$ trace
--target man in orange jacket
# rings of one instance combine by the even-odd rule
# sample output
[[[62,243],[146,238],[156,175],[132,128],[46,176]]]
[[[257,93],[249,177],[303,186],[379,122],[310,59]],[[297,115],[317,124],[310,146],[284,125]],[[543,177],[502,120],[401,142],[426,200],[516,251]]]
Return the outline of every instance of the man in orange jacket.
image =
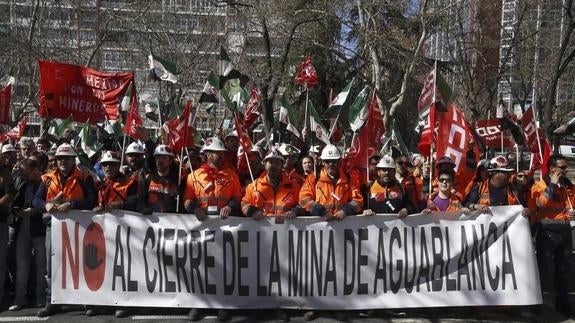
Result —
[[[219,215],[223,220],[231,216],[240,216],[241,187],[238,175],[226,159],[226,154],[227,150],[222,141],[217,137],[207,138],[201,151],[205,156],[205,162],[197,169],[188,175],[186,185],[184,196],[184,206],[187,212],[195,214],[196,218],[201,221],[205,220],[208,215]],[[202,319],[203,311],[198,308],[192,308],[189,313],[190,320],[195,321]],[[231,318],[229,310],[224,309],[219,309],[217,315],[219,321],[226,321]]]
[[[548,277],[548,264],[554,263],[554,281],[556,297],[555,309],[568,316],[575,314],[568,299],[568,289],[571,273],[570,259],[572,251],[572,242],[571,227],[569,221],[574,219],[575,213],[573,206],[574,201],[575,187],[567,178],[567,161],[564,156],[556,154],[551,156],[548,161],[549,174],[540,181],[534,184],[531,191],[536,204],[536,216],[539,227],[536,238],[536,247],[541,277]]]
[[[205,144],[201,151],[205,154],[206,160],[198,169],[188,175],[187,180],[184,197],[184,206],[188,213],[194,213],[200,221],[206,219],[207,215],[219,215],[223,220],[229,216],[240,216],[241,188],[238,175],[227,163],[225,157],[226,148],[220,139],[215,136],[206,140]]]
[[[259,220],[265,217],[275,216],[282,220],[284,216],[289,219],[294,218],[301,213],[298,204],[299,186],[291,180],[286,172],[282,170],[283,165],[285,161],[282,155],[277,150],[272,150],[263,160],[265,170],[263,174],[252,183],[247,186],[245,194],[242,200],[242,211],[247,216]]]
[[[32,202],[34,208],[50,213],[55,211],[60,212],[66,212],[71,209],[90,210],[95,206],[97,195],[96,190],[92,176],[86,171],[82,170],[76,166],[76,154],[71,144],[63,143],[56,149],[57,169],[49,172],[41,176],[41,181]],[[48,226],[46,232],[47,270],[48,278],[51,274],[51,238],[50,219],[48,216],[45,220]],[[52,315],[60,310],[60,306],[55,304],[51,304],[50,298],[49,287],[48,289],[46,307],[38,312],[38,317],[43,317]],[[86,314],[90,314],[90,309],[88,309]],[[99,256],[94,252],[95,257]]]
[[[99,188],[98,197],[98,204],[94,209],[94,211],[99,212],[106,210],[121,209],[125,210],[136,211],[137,205],[137,181],[133,178],[128,178],[119,172],[120,164],[120,160],[116,153],[107,150],[102,156],[100,162],[104,172],[103,186]]]
[[[330,144],[323,148],[320,158],[322,162],[322,168],[311,174],[307,177],[300,191],[299,198],[299,204],[313,216],[320,216],[329,221],[334,219],[341,220],[346,216],[356,214],[361,211],[363,204],[363,198],[359,188],[354,181],[350,181],[349,177],[340,166],[342,156],[340,150],[335,146]]]

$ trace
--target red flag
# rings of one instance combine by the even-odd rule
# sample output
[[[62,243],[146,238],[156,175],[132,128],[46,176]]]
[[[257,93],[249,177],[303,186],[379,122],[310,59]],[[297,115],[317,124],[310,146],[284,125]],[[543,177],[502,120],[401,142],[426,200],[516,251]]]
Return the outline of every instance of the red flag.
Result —
[[[187,147],[193,142],[194,132],[192,125],[193,109],[192,105],[192,101],[188,101],[181,115],[177,118],[169,120],[164,123],[163,127],[167,135],[167,144],[175,151],[180,151],[182,148]]]
[[[238,136],[240,144],[243,150],[243,151],[247,152],[251,150],[252,146],[251,140],[249,137],[244,125],[240,119],[239,115],[236,113],[234,113],[234,126]]]
[[[385,131],[382,115],[379,106],[376,93],[374,91],[368,107],[368,115],[366,123],[354,137],[349,152],[346,157],[346,161],[351,164],[365,165],[369,156],[370,156],[377,152],[380,148],[381,138]]]
[[[305,84],[308,89],[318,84],[318,76],[316,71],[311,61],[311,57],[308,56],[299,64],[297,72],[294,79],[294,84]]]
[[[424,123],[422,131],[421,129],[420,138],[418,144],[418,149],[421,154],[427,157],[430,157],[431,151],[431,147],[436,140],[436,125],[435,127],[436,120],[435,116],[436,112],[435,104],[432,104],[426,117]]]
[[[131,95],[130,109],[128,112],[123,132],[130,137],[136,140],[145,140],[147,136],[143,125],[143,121],[139,114],[139,105],[137,100],[135,87],[133,87]]]
[[[545,175],[548,173],[547,162],[551,154],[551,146],[545,135],[543,129],[538,128],[537,129],[532,106],[523,114],[522,121],[522,126],[528,148],[534,155],[535,161],[533,164],[533,168],[537,168],[540,164],[542,170],[542,174]]]
[[[9,122],[10,113],[11,93],[12,88],[11,84],[8,84],[5,88],[0,91],[0,124],[8,124]]]
[[[456,163],[455,171],[459,174],[465,170],[466,154],[469,148],[469,143],[472,138],[471,132],[467,126],[463,114],[458,108],[455,103],[451,103],[448,107],[447,112],[438,115],[437,142],[437,154],[438,158],[444,156],[450,157]]]
[[[21,137],[23,137],[24,134],[26,129],[28,119],[26,115],[17,125],[17,126],[8,131],[8,132],[0,134],[0,142],[3,142],[9,139],[11,139],[15,141],[19,141]]]
[[[38,61],[40,78],[39,83],[39,105],[38,113],[43,117],[67,119],[70,115],[74,121],[86,123],[89,119],[91,123],[117,119],[120,102],[134,78],[134,74],[130,72],[118,73],[106,73],[81,66],[45,61]]]
[[[502,130],[501,123],[499,119],[488,119],[484,120],[480,120],[476,122],[475,127],[477,134],[482,138],[484,143],[486,147],[495,148],[501,148],[503,142],[503,147],[508,148],[513,148],[516,144],[515,140],[510,131],[506,130]]]
[[[244,125],[246,129],[249,129],[261,114],[261,96],[260,89],[255,86],[251,89],[250,98],[245,108],[244,121]]]

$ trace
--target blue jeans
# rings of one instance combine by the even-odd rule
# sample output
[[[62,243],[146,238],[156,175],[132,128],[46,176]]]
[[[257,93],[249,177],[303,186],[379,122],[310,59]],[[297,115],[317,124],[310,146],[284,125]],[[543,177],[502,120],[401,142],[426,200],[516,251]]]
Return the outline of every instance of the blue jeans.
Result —
[[[45,278],[46,270],[46,254],[45,237],[41,236],[32,238],[30,234],[30,217],[25,217],[20,225],[16,239],[16,276],[15,297],[14,304],[22,306],[27,304],[26,292],[27,291],[30,266],[33,257],[36,271],[35,301],[37,305],[43,304],[45,300],[45,289],[46,282]]]

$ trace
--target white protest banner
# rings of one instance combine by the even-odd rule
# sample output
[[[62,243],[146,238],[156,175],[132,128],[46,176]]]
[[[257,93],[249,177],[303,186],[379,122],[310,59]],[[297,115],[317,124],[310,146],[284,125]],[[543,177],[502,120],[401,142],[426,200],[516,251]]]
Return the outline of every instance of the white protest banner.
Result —
[[[326,222],[316,218],[299,218],[276,225],[272,219],[257,221],[250,218],[209,219],[201,223],[191,215],[159,214],[148,216],[123,211],[101,214],[78,210],[52,216],[52,299],[53,303],[167,307],[360,309],[379,308],[484,305],[529,305],[542,303],[538,273],[527,219],[521,217],[521,206],[491,207],[492,214],[435,213],[431,215],[416,215],[401,219],[388,215],[347,217],[342,221]]]

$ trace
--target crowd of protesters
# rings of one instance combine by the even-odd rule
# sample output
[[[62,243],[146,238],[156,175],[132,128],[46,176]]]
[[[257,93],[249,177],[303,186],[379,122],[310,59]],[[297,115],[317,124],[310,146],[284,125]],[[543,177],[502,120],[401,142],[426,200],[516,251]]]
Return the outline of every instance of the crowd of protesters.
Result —
[[[524,207],[522,215],[531,219],[539,264],[554,263],[556,310],[571,316],[572,310],[568,300],[569,266],[572,247],[570,220],[573,216],[574,187],[567,177],[567,159],[560,155],[552,155],[548,163],[549,173],[535,183],[532,172],[511,167],[505,156],[483,159],[472,165],[474,175],[464,179],[456,176],[454,161],[447,157],[438,158],[432,165],[424,157],[396,154],[374,155],[369,158],[368,168],[346,162],[345,153],[335,145],[299,147],[284,143],[255,148],[238,157],[239,140],[235,132],[223,136],[206,139],[202,146],[189,147],[182,156],[163,144],[131,142],[124,151],[105,150],[91,157],[89,164],[78,162],[84,153],[71,141],[53,143],[43,138],[37,140],[25,139],[16,144],[4,143],[1,149],[0,182],[0,298],[7,302],[9,311],[17,311],[24,307],[39,307],[38,317],[54,315],[61,310],[61,306],[50,302],[50,213],[75,209],[99,212],[120,209],[150,214],[154,212],[187,213],[201,221],[212,215],[225,219],[231,216],[248,217],[259,220],[269,217],[289,219],[299,216],[321,217],[327,221],[344,221],[347,216],[361,215],[370,216],[381,213],[396,214],[400,219],[412,214],[454,211],[488,213],[490,206],[520,205]],[[204,314],[204,310],[190,309],[190,320],[200,320]],[[117,318],[132,314],[131,308],[115,308]],[[222,321],[230,319],[230,311],[219,309],[216,316]],[[97,315],[102,308],[87,305],[86,316]],[[309,311],[304,314],[304,320],[313,320],[318,312]],[[282,319],[290,320],[285,311],[277,310]],[[345,320],[345,314],[337,311],[337,319]]]

